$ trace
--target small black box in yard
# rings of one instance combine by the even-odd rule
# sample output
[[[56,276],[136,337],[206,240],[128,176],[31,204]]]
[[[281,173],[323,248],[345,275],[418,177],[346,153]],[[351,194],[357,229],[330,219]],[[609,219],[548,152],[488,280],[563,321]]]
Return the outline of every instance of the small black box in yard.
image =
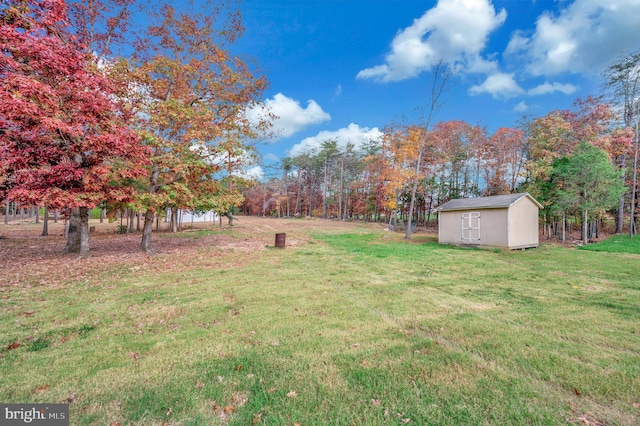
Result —
[[[286,233],[277,233],[275,236],[275,247],[278,248],[285,248],[286,237]]]

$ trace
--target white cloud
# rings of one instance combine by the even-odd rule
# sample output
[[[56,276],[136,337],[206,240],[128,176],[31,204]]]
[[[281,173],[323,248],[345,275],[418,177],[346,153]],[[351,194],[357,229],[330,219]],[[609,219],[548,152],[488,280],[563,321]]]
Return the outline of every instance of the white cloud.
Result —
[[[534,33],[516,32],[512,38],[505,53],[520,58],[526,65],[527,71],[536,76],[541,75],[552,76],[566,72],[577,73],[598,74],[606,67],[623,51],[637,49],[637,30],[640,17],[640,0],[577,0],[561,4],[568,5],[557,14],[546,12],[538,17]]]
[[[264,160],[275,162],[276,162],[280,161],[280,157],[277,156],[277,155],[270,153],[269,153],[264,156]]]
[[[260,166],[255,166],[235,173],[239,176],[246,179],[252,179],[257,181],[261,181],[264,177],[264,171],[262,167]]]
[[[334,94],[336,97],[341,95],[343,88],[341,84],[338,84],[335,90]]]
[[[514,112],[522,113],[526,112],[529,108],[527,104],[523,101],[519,102],[513,109]]]
[[[293,146],[289,151],[290,156],[295,157],[304,153],[319,150],[323,142],[329,140],[336,140],[339,147],[343,147],[350,143],[354,145],[355,149],[360,149],[364,143],[373,140],[378,139],[382,137],[382,132],[376,127],[370,129],[365,127],[363,128],[356,124],[352,123],[346,127],[335,131],[321,131],[315,136],[305,138],[299,143]]]
[[[271,130],[275,132],[278,137],[289,137],[310,125],[322,123],[331,119],[330,114],[326,113],[318,103],[313,100],[308,100],[305,109],[301,106],[299,101],[293,99],[286,96],[281,93],[277,93],[273,98],[265,100],[261,106],[276,116]],[[247,116],[251,122],[257,123],[261,117],[265,114],[262,108],[256,107],[248,111]]]
[[[397,81],[411,78],[443,61],[469,72],[490,72],[496,68],[496,64],[483,58],[481,54],[486,45],[489,34],[504,23],[507,14],[504,8],[497,14],[490,0],[439,0],[436,6],[425,13],[421,18],[414,20],[412,25],[398,32],[391,44],[391,50],[386,56],[384,64],[361,70],[356,77],[362,79],[372,79],[384,82]]]
[[[574,93],[578,90],[577,86],[570,84],[552,83],[546,82],[528,91],[528,94],[533,96],[549,94],[556,92],[560,92],[569,95]]]
[[[497,72],[496,73],[490,74],[482,84],[474,86],[469,89],[469,93],[472,95],[477,95],[485,93],[490,94],[495,98],[505,98],[505,99],[524,94],[525,92],[517,83],[514,78],[513,74]]]

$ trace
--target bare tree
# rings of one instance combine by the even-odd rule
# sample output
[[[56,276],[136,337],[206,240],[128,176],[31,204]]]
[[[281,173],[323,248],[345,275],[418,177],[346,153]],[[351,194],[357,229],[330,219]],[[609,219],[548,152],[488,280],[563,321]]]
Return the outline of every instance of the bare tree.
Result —
[[[423,119],[424,136],[421,140],[412,185],[405,239],[409,240],[413,231],[412,226],[412,218],[415,206],[416,196],[418,186],[420,179],[420,173],[422,160],[425,154],[429,129],[432,121],[437,111],[441,105],[441,98],[451,74],[451,69],[442,60],[434,67],[433,74],[433,79],[431,85],[430,101],[427,106],[426,111],[426,115]]]
[[[605,89],[609,91],[613,105],[620,105],[622,109],[623,120],[625,127],[632,127],[632,124],[638,112],[635,106],[640,94],[640,52],[626,52],[603,72],[603,77],[605,81]],[[624,203],[625,195],[623,194],[620,199],[618,211],[616,233],[622,233],[623,229],[624,215]],[[626,154],[621,154],[618,166],[622,168],[626,165]],[[635,200],[635,181],[632,190],[632,213]],[[637,175],[637,153],[633,168],[634,177]],[[636,154],[637,152],[637,135],[636,137]],[[633,222],[633,216],[630,221]]]

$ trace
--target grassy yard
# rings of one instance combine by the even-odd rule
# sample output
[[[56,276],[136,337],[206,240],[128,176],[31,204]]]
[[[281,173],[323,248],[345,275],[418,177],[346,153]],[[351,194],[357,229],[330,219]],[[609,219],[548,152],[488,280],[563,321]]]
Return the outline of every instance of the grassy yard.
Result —
[[[70,402],[71,425],[218,425],[462,425],[637,425],[640,421],[640,254],[581,251],[548,245],[527,251],[471,250],[436,245],[433,236],[417,234],[410,243],[376,225],[241,218],[234,230],[211,230],[156,237],[165,244],[189,243],[190,249],[168,249],[153,257],[100,251],[87,261],[55,254],[23,260],[20,268],[5,266],[0,292],[0,402]],[[0,240],[7,252],[24,246],[28,253],[38,252],[38,237],[26,236]],[[272,248],[274,232],[287,232],[287,249]],[[105,235],[102,244],[122,236]]]

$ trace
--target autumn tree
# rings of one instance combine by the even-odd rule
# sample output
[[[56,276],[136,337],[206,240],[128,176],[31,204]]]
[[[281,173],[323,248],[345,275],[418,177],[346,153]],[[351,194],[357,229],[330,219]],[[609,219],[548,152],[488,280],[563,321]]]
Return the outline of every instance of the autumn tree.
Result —
[[[439,185],[442,200],[446,201],[453,198],[477,196],[481,194],[481,173],[480,152],[482,147],[486,145],[486,137],[484,129],[478,126],[473,126],[461,120],[452,120],[445,122],[438,122],[433,129],[433,135],[437,148],[439,160],[437,174],[437,181]]]
[[[114,100],[118,90],[98,65],[98,59],[71,33],[67,8],[63,0],[54,1],[34,0],[27,1],[7,0],[0,11],[0,158],[1,191],[10,199],[30,204],[72,209],[66,251],[87,255],[89,251],[88,219],[89,209],[106,199],[123,201],[131,198],[131,189],[116,184],[121,178],[140,176],[145,151],[139,147],[137,135],[127,127],[120,110]]]
[[[485,182],[487,186],[486,195],[493,195],[508,194],[514,192],[523,172],[526,155],[526,141],[523,130],[518,129],[501,127],[489,138],[484,138],[485,142],[481,147],[480,157],[482,161],[482,166],[485,173]]]
[[[555,110],[535,120],[530,124],[527,145],[526,180],[524,187],[546,207],[542,212],[548,223],[556,219],[551,215],[556,209],[550,208],[555,201],[556,188],[552,185],[554,169],[554,162],[558,159],[572,155],[579,144],[585,142],[606,152],[613,159],[614,152],[620,141],[611,137],[611,124],[615,116],[609,105],[603,103],[597,98],[590,97],[585,99],[577,99],[571,110]]]
[[[182,3],[183,12],[177,11],[173,6],[165,5],[158,10],[157,22],[149,26],[146,38],[133,58],[135,80],[140,103],[139,126],[144,136],[144,143],[152,152],[146,193],[139,197],[137,205],[146,212],[141,247],[146,253],[151,251],[151,233],[154,214],[166,208],[181,208],[194,204],[216,203],[213,199],[219,191],[216,175],[222,168],[217,160],[228,153],[230,139],[240,144],[255,135],[255,128],[250,125],[244,112],[255,103],[266,86],[266,78],[254,76],[249,66],[228,51],[230,47],[243,31],[239,12],[220,3],[208,2],[197,6]],[[239,193],[229,194],[226,200],[239,199]]]

